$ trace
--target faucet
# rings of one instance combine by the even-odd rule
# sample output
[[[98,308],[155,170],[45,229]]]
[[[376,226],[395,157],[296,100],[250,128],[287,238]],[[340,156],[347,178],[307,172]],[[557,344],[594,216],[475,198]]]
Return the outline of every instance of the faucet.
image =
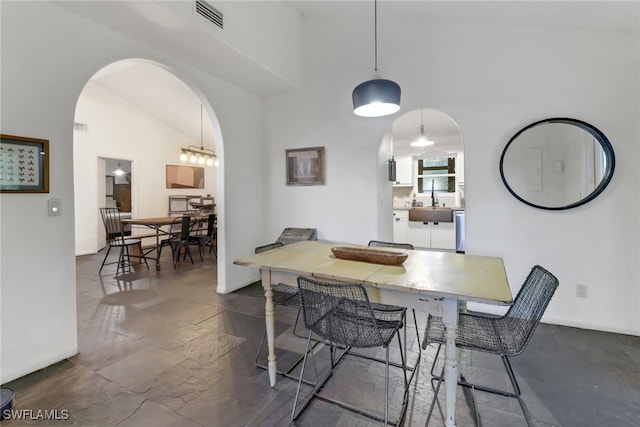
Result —
[[[434,192],[434,181],[432,178],[431,201],[431,206],[433,207],[437,207],[439,204],[438,199],[435,197]]]

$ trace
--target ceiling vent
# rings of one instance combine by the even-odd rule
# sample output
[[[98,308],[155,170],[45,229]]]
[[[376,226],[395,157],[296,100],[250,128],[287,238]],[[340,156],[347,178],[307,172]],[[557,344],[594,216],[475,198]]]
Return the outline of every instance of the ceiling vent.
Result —
[[[223,23],[223,13],[211,5],[207,2],[202,0],[195,0],[195,12],[222,29],[224,28]]]

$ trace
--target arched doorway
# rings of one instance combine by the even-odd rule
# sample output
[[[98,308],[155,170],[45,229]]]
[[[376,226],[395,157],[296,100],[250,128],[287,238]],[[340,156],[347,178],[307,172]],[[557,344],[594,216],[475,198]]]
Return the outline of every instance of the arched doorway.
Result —
[[[217,120],[208,102],[186,83],[161,64],[139,59],[128,59],[109,64],[97,72],[86,84],[78,99],[75,116],[74,149],[76,255],[95,253],[101,249],[102,224],[98,208],[105,205],[105,158],[126,159],[131,162],[131,216],[136,217],[152,217],[167,216],[170,210],[169,195],[196,195],[213,197],[217,206],[219,228],[223,220],[222,209],[222,163],[218,166],[204,166],[204,185],[200,188],[167,188],[166,173],[167,165],[181,165],[181,147],[202,146],[215,152],[222,160],[222,140]]]
[[[464,149],[461,132],[453,119],[447,114],[438,110],[426,108],[411,111],[396,119],[392,126],[392,150],[396,165],[396,176],[392,192],[394,241],[401,243],[411,243],[422,249],[451,250],[464,251],[464,207],[465,203],[464,182]],[[410,221],[409,209],[414,206],[451,208],[452,223],[427,224],[417,221]]]

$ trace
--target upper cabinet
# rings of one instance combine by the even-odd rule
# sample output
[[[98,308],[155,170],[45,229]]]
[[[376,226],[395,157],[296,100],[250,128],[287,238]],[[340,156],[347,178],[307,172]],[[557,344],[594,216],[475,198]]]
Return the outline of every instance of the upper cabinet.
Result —
[[[396,159],[396,181],[394,182],[394,186],[413,186],[413,164],[411,156],[402,156],[397,158]]]

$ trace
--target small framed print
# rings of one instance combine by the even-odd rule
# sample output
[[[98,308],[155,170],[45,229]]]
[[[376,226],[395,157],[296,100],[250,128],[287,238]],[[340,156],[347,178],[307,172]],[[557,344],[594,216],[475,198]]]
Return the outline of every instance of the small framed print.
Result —
[[[0,192],[5,193],[49,193],[49,140],[7,135],[1,134],[0,139]]]
[[[304,185],[325,185],[325,151],[324,147],[309,147],[311,148],[289,149],[286,150],[286,167],[287,185],[299,186]]]

